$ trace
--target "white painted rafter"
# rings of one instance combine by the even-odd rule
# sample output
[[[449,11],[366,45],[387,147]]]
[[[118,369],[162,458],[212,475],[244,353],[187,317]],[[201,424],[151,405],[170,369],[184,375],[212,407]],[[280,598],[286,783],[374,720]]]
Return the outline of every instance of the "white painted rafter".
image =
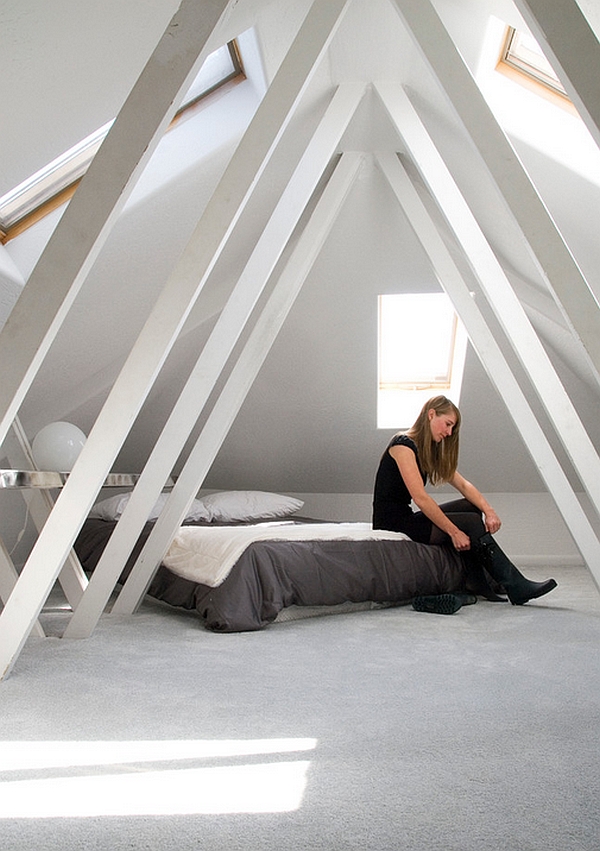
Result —
[[[88,585],[82,601],[74,613],[65,631],[65,637],[78,638],[88,637],[95,626],[113,590],[125,563],[135,544],[149,513],[199,417],[258,299],[311,197],[336,151],[339,142],[359,104],[365,88],[363,83],[346,83],[339,87],[306,149],[260,237],[190,376],[177,401]]]
[[[387,111],[438,208],[462,249],[464,255],[534,387],[598,514],[600,515],[600,458],[571,401],[512,286],[431,138],[406,94],[400,87],[388,84],[377,84],[376,88]]]
[[[13,591],[18,579],[18,575],[10,555],[1,537],[0,538],[0,602],[6,603]],[[38,637],[45,637],[45,633],[42,626],[37,619],[32,626],[32,634]]]
[[[153,309],[102,409],[79,457],[34,547],[14,589],[0,616],[0,680],[12,669],[83,523],[140,409],[201,290],[267,166],[339,23],[349,0],[315,0],[254,117],[230,161],[189,242]],[[153,73],[143,86],[141,77],[136,87],[144,92],[141,105],[133,111],[129,100],[106,139],[110,139],[116,125],[129,123],[133,130],[146,100],[151,101],[155,95],[149,83],[156,82]],[[204,23],[196,37],[196,53],[201,56],[210,35]],[[163,61],[161,86],[168,86],[170,66]],[[184,5],[198,6],[194,0],[184,0]],[[62,250],[68,254],[69,246],[61,243]],[[188,22],[182,29],[194,29]]]
[[[470,136],[510,215],[519,230],[539,273],[553,296],[596,379],[600,384],[600,313],[597,302],[582,272],[543,203],[508,139],[500,127],[450,36],[429,0],[390,0],[400,17],[454,112]],[[468,202],[472,190],[457,177],[461,190]]]
[[[167,503],[113,607],[113,613],[130,614],[138,607],[192,500],[201,486],[261,367],[332,227],[352,187],[364,157],[356,153],[344,153],[323,192],[247,342],[202,430],[200,435],[179,476]]]
[[[600,542],[587,517],[510,366],[480,310],[435,224],[396,155],[392,153],[378,155],[379,165],[399,201],[414,232],[428,256],[440,284],[448,294],[491,381],[504,401],[533,459],[597,584],[600,589]]]
[[[514,0],[525,21],[567,92],[595,141],[600,146],[600,48],[599,41],[575,0]]]
[[[293,46],[207,208],[179,264],[173,272],[104,407],[85,448],[6,604],[0,619],[0,678],[6,675],[14,663],[82,523],[201,288],[210,282],[211,272],[257,184],[266,172],[270,158],[330,41],[348,0],[316,0]],[[519,227],[529,243],[539,269],[598,375],[597,309],[590,310],[589,292],[574,260],[553,225],[506,140],[489,122],[489,117],[473,93],[478,91],[449,39],[427,0],[393,0],[460,118],[471,135]],[[476,342],[483,364],[499,378],[503,398],[511,397],[510,411],[596,579],[600,552],[597,540],[512,372],[500,357],[497,344],[479,313],[473,313],[462,282],[453,299]],[[215,406],[211,429],[204,429],[167,509],[140,563],[138,582],[116,607],[117,612],[133,609],[164,547],[173,524],[203,479],[204,469],[223,438],[253,372],[267,340],[253,336],[249,355],[245,350],[231,375],[235,377]],[[62,289],[56,288],[52,303],[29,328],[35,351],[10,369],[14,383],[0,399],[0,415],[4,398],[7,427],[75,295],[105,235],[141,167],[131,160],[132,171],[121,186],[108,180],[113,199],[103,209],[104,220],[93,221],[97,231],[87,239],[86,253],[73,261]],[[397,191],[405,210],[413,213],[441,281],[455,275],[431,238],[430,227],[405,184]],[[46,272],[69,259],[68,231],[64,231],[47,260]],[[164,472],[156,466],[151,483],[140,489],[138,507],[149,502]],[[138,120],[137,113],[124,111],[122,121],[123,133]],[[249,311],[249,302],[235,308],[235,321],[243,324]],[[226,355],[226,344],[216,347],[211,384],[219,373],[214,363]],[[272,329],[268,312],[259,319],[260,334]],[[237,6],[223,2],[210,4],[217,20],[219,10]],[[14,323],[4,350],[16,344]],[[85,632],[93,621],[80,610]],[[133,508],[124,526],[134,529]],[[95,167],[104,181],[101,156]],[[199,5],[193,0],[184,0],[184,8]],[[89,205],[89,191],[78,194]],[[383,170],[396,168],[382,159]],[[436,38],[441,56],[433,56]],[[527,216],[533,216],[534,226],[527,227]],[[468,79],[466,95],[460,86]],[[397,175],[389,182],[399,187]],[[583,310],[575,305],[583,297]]]
[[[175,113],[178,105],[211,49],[209,39],[225,12],[235,5],[235,0],[207,0],[200,4],[193,0],[182,0],[181,6],[167,28],[60,220],[0,334],[0,363],[3,367],[0,385],[0,445],[4,441],[34,378],[119,214]]]

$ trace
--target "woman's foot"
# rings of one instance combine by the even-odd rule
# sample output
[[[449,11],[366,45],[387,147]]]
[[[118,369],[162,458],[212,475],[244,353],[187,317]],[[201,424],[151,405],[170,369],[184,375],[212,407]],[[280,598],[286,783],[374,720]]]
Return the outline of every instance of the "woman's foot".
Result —
[[[552,578],[542,582],[535,582],[528,580],[517,583],[515,588],[507,588],[509,599],[513,605],[522,605],[533,599],[539,598],[557,587],[557,582]]]

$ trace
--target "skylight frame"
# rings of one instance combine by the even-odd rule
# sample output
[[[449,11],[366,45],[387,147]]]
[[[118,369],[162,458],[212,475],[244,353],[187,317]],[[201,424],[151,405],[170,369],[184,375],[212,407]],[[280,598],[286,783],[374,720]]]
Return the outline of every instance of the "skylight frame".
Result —
[[[70,199],[114,122],[114,118],[51,162],[0,198],[0,243],[4,243],[57,207]],[[183,114],[196,106],[211,94],[234,80],[246,79],[237,41],[234,39],[209,55],[175,115],[171,127],[178,121]],[[215,69],[218,59],[225,60],[225,55],[230,68],[219,73]]]
[[[525,82],[537,89],[538,93],[546,93],[558,98],[566,104],[571,104],[570,99],[563,85],[537,43],[532,36],[511,26],[507,26],[498,63],[496,70],[512,72],[521,82]]]
[[[377,388],[377,428],[409,428],[427,398],[440,394],[447,395],[459,405],[466,356],[467,338],[466,330],[456,313],[446,293],[436,292],[387,294],[378,296],[378,365]],[[399,341],[389,338],[399,334]]]

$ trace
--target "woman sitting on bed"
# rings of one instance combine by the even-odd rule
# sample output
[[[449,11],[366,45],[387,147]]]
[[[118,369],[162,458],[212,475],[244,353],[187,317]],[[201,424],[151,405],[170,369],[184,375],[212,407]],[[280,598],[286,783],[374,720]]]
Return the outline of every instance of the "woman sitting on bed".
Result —
[[[451,543],[463,557],[467,565],[470,584],[475,580],[474,590],[491,600],[501,600],[487,586],[482,567],[504,588],[512,604],[520,605],[551,591],[558,584],[552,579],[537,583],[527,580],[511,562],[492,537],[502,525],[499,517],[481,493],[457,471],[461,415],[458,409],[446,396],[435,396],[424,405],[414,425],[405,433],[398,433],[393,437],[381,458],[375,481],[373,508],[373,528],[404,532],[415,541],[427,544]],[[463,498],[438,505],[424,488],[428,480],[434,485],[449,483],[461,494]],[[411,501],[420,509],[413,512]]]

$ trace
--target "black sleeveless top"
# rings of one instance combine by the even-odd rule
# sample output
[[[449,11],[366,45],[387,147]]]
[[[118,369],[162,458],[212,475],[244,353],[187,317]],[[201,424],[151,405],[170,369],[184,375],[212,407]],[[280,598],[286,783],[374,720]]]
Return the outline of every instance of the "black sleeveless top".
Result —
[[[404,434],[396,434],[391,440],[381,458],[375,480],[373,504],[373,528],[405,532],[413,537],[414,531],[414,515],[411,505],[411,496],[402,477],[396,461],[388,452],[391,447],[397,445],[407,446],[415,453],[416,461],[425,485],[428,477],[423,472],[420,465],[416,445],[413,440]]]

